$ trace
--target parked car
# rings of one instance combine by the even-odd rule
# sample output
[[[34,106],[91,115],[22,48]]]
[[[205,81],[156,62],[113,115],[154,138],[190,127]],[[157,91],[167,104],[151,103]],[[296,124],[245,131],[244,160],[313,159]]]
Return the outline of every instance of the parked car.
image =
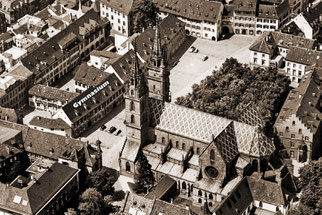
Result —
[[[208,58],[207,54],[206,56],[205,54],[202,59],[202,61],[206,61]]]
[[[111,126],[109,130],[110,133],[112,133],[117,130],[117,128],[113,126]]]
[[[120,128],[115,134],[115,136],[118,136],[122,131]]]
[[[196,49],[192,52],[197,53],[199,52],[199,49]]]
[[[189,50],[190,53],[194,52],[196,48],[193,46],[191,46]]]
[[[106,126],[104,125],[103,124],[100,128],[102,131],[106,129]]]

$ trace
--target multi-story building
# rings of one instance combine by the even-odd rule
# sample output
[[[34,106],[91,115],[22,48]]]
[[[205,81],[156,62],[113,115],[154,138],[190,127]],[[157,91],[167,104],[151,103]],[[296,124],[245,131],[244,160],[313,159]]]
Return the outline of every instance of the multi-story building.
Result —
[[[80,140],[60,135],[31,128],[26,125],[19,124],[13,123],[8,121],[0,120],[0,126],[21,131],[23,135],[22,136],[22,141],[23,147],[27,154],[31,163],[32,163],[39,159],[43,160],[47,160],[56,161],[62,164],[64,164],[77,169],[85,170],[89,172],[99,170],[102,166],[102,152],[100,146],[100,142],[92,143],[84,142]]]
[[[161,17],[164,18],[170,14],[172,14],[185,23],[186,34],[193,36],[217,41],[218,40],[222,30],[221,28],[222,18],[224,7],[222,3],[218,1],[208,1],[204,0],[190,1],[180,0],[176,1],[168,0],[154,0],[155,4],[159,9],[161,13]]]
[[[0,12],[0,34],[7,32],[7,22],[4,14]]]
[[[0,106],[8,108],[20,109],[27,104],[27,98],[29,86],[33,83],[33,76],[32,72],[22,65],[17,63],[10,71],[5,73],[1,74],[0,83]]]
[[[116,31],[128,37],[129,36],[133,33],[132,25],[132,18],[133,14],[132,13],[134,0],[127,1],[125,0],[104,0],[100,1],[100,16],[103,18],[107,18],[111,24],[111,28]]]
[[[13,167],[18,162],[22,156],[23,151],[21,145],[22,147],[22,135],[21,131],[1,126],[0,127],[0,182],[8,182],[8,176],[11,177],[16,177],[12,174],[9,174],[12,168],[14,172],[15,171]]]
[[[230,194],[219,204],[213,212],[213,214],[217,215],[236,214],[241,214],[245,215],[252,214],[287,214],[288,210],[290,206],[290,201],[287,194],[280,184],[269,181],[264,180],[251,177],[245,177],[240,183],[239,182]],[[263,190],[265,190],[265,194],[262,194]]]
[[[161,51],[161,39],[157,26],[151,58],[143,66],[138,63],[138,56],[135,49],[134,63],[130,68],[125,95],[125,121],[127,138],[121,152],[119,161],[121,174],[133,177],[137,170],[137,161],[141,153],[147,157],[156,180],[159,181],[162,177],[167,175],[174,180],[180,197],[191,200],[194,205],[200,206],[206,203],[213,209],[216,203],[221,201],[243,177],[251,171],[262,171],[268,158],[275,149],[273,142],[261,131],[262,122],[256,109],[248,106],[240,117],[240,122],[234,121],[170,103],[170,89],[169,70],[167,62]],[[233,168],[238,177],[231,176]]]
[[[53,115],[64,106],[78,96],[80,94],[56,88],[38,84],[39,85],[35,85],[28,91],[29,97],[29,106],[30,106],[38,110],[41,110],[46,111],[52,114]]]
[[[285,148],[286,158],[292,159],[292,166],[290,168],[294,169],[294,175],[298,175],[297,169],[320,155],[321,149],[321,121],[322,117],[321,100],[321,91],[320,87],[322,74],[321,68],[310,68],[303,77],[298,87],[290,91],[290,92],[284,104],[274,125],[275,132],[279,139],[281,144]]]
[[[54,115],[53,118],[60,118],[64,120],[72,129],[72,137],[78,137],[82,133],[95,124],[100,120],[105,117],[108,113],[120,104],[123,100],[124,86],[114,74],[110,74],[106,80],[101,83],[99,83],[95,86],[91,86],[86,90],[70,102]]]
[[[293,23],[300,29],[300,33],[303,33],[305,38],[314,39],[312,38],[317,38],[318,34],[321,32],[322,20],[322,16],[321,12],[322,8],[322,2],[320,2],[320,3],[314,6],[307,7],[307,9],[302,12],[292,19],[292,22],[288,23],[285,29],[285,31],[287,30],[289,25]],[[289,33],[294,33],[292,32],[291,32]]]
[[[80,63],[80,60],[88,57],[90,52],[97,48],[99,48],[104,45],[109,34],[109,27],[106,20],[102,20],[96,12],[92,9],[85,14],[66,28],[29,54],[21,60],[23,64],[33,72],[35,76],[35,81],[36,83],[52,85],[52,84]]]
[[[0,52],[3,52],[9,49],[14,45],[13,36],[13,35],[8,32],[7,32],[0,34]]]
[[[309,5],[309,0],[287,0],[291,8],[291,15],[290,13],[291,17],[289,18],[293,18],[297,15],[306,10]]]
[[[290,48],[286,56],[285,61],[285,74],[290,77],[290,80],[295,83],[300,83],[301,79],[305,74],[306,68],[309,66],[313,65],[317,67],[321,67],[322,69],[322,52],[320,51],[310,50],[303,48],[295,47],[291,47],[293,48]]]
[[[289,8],[286,0],[280,4],[279,5],[259,4],[256,19],[256,35],[260,35],[261,34],[265,31],[274,31],[279,29],[283,22],[283,18],[288,16],[289,12]]]
[[[285,58],[291,47],[300,47],[305,48],[311,50],[315,49],[317,46],[317,41],[287,34],[279,32],[265,32],[249,47],[250,53],[250,64],[256,66],[268,67],[269,66],[277,67],[281,66],[284,58]]]
[[[81,171],[59,163],[37,161],[28,168],[24,176],[21,175],[9,184],[0,183],[0,192],[3,196],[0,200],[0,214],[17,214],[21,215],[28,214],[32,215],[41,214],[62,214],[67,209],[66,207],[67,203],[73,199],[79,191],[79,172]]]
[[[235,35],[236,34],[251,35],[255,35],[256,13],[257,8],[258,0],[248,0],[246,1],[234,1],[233,21],[233,26]]]
[[[32,14],[46,7],[50,4],[53,3],[53,0],[5,0],[1,0],[0,3],[0,12],[4,14],[8,24],[10,24],[10,25],[15,22],[20,18],[27,14]]]

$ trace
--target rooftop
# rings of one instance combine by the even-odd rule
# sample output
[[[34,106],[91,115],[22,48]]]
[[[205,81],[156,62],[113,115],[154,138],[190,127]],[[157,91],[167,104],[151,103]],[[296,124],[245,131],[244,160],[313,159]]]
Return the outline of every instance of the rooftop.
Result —
[[[300,64],[309,65],[314,65],[318,67],[322,67],[322,52],[320,51],[310,50],[303,48],[295,47],[291,47],[287,53],[285,60],[288,61],[295,62]]]
[[[288,123],[288,118],[295,114],[311,132],[315,133],[321,122],[322,114],[319,110],[320,106],[321,91],[320,86],[322,74],[322,69],[315,68],[304,75],[300,82],[298,87],[290,91],[286,100],[283,106],[275,123],[274,127],[280,124]]]
[[[73,79],[77,82],[85,85],[94,87],[100,84],[109,79],[110,74],[94,67],[88,66],[86,62],[83,62],[77,70]]]
[[[129,14],[133,8],[133,3],[138,0],[100,0],[102,1],[100,2],[109,7],[115,9],[120,12],[126,14],[124,15],[129,15]]]
[[[44,85],[38,84],[34,86],[28,91],[29,95],[38,97],[52,100],[57,101],[65,102],[69,102],[76,98],[79,94],[79,93],[70,92],[70,91],[63,90],[53,87],[46,86]]]
[[[9,208],[19,212],[19,213],[34,214],[38,212],[64,185],[68,183],[71,178],[78,174],[79,170],[74,169],[65,165],[58,163],[54,163],[47,171],[42,174],[37,181],[38,182],[33,181],[29,182],[28,186],[23,188],[13,186],[0,183],[0,193],[2,194],[0,197],[0,207]],[[28,181],[27,178],[23,178]]]
[[[110,74],[106,80],[106,81],[100,84],[95,86],[91,86],[85,91],[68,103],[63,107],[63,111],[64,111],[71,122],[75,122],[90,112],[98,106],[102,104],[102,102],[106,101],[116,93],[119,89],[123,87],[123,84],[120,83],[118,79],[115,74]]]
[[[30,125],[44,128],[57,130],[66,129],[70,128],[70,126],[63,120],[59,118],[58,119],[54,119],[46,118],[38,116],[35,116],[29,123]]]
[[[0,120],[8,120],[12,122],[18,122],[18,118],[16,110],[11,108],[5,108],[0,106]]]
[[[157,6],[160,10],[160,11],[165,12],[178,16],[183,17],[194,20],[211,22],[213,23],[217,23],[218,19],[220,18],[221,14],[220,14],[223,9],[223,5],[221,2],[217,1],[196,0],[192,1],[180,0],[154,0]]]

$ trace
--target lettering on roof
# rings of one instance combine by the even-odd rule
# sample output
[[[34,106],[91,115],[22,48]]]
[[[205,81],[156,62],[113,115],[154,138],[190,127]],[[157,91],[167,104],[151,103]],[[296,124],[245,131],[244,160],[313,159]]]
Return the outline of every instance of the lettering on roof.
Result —
[[[87,94],[87,95],[77,102],[76,101],[73,105],[74,108],[76,108],[80,106],[92,97],[94,96],[103,89],[109,85],[109,83],[110,82],[106,81],[105,82],[98,86],[91,92]]]

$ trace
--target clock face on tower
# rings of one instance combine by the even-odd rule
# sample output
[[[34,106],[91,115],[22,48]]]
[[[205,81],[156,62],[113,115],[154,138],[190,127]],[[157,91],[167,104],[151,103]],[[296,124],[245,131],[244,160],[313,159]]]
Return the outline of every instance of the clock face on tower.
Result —
[[[216,178],[218,175],[218,171],[215,167],[211,166],[207,166],[205,169],[205,172],[208,178]]]

